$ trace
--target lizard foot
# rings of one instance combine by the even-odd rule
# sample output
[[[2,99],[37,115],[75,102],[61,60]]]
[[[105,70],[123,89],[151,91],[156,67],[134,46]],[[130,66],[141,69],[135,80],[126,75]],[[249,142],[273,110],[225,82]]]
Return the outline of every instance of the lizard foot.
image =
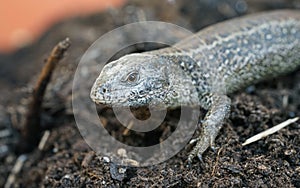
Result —
[[[203,136],[199,138],[198,138],[196,142],[196,144],[193,148],[188,157],[188,162],[191,163],[193,159],[197,156],[200,162],[203,162],[202,155],[206,150],[209,146],[209,138],[207,137],[203,137]],[[191,140],[195,142],[195,139]]]
[[[216,137],[219,130],[219,128],[214,126],[204,126],[203,129],[202,133],[198,138],[190,140],[190,144],[192,144],[196,142],[196,144],[193,148],[188,157],[188,162],[191,163],[193,159],[197,156],[201,163],[202,162],[203,162],[202,154],[210,147],[215,153],[217,149],[215,146],[214,142]]]

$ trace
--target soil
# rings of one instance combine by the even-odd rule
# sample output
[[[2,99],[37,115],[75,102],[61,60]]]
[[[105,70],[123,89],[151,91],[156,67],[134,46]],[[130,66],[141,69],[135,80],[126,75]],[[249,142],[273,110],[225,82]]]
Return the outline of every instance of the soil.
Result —
[[[0,55],[0,62],[2,67],[0,84],[2,93],[0,99],[0,186],[23,187],[300,187],[300,126],[299,121],[257,142],[243,147],[242,143],[248,138],[287,119],[300,116],[300,69],[288,75],[251,86],[230,96],[232,100],[232,107],[230,117],[224,124],[216,141],[216,150],[209,150],[204,153],[202,162],[195,160],[191,163],[186,162],[191,147],[187,146],[169,160],[154,166],[138,168],[119,166],[113,163],[109,162],[109,158],[96,154],[84,141],[78,130],[73,116],[72,105],[72,86],[73,76],[82,54],[96,39],[105,33],[119,26],[141,20],[158,20],[173,23],[195,31],[214,23],[237,16],[265,10],[285,8],[300,8],[298,0],[225,0],[199,1],[195,0],[161,1],[162,0],[145,1],[131,0],[123,7],[119,9],[113,9],[87,17],[75,18],[58,24],[51,29],[36,43],[11,55]],[[44,147],[25,154],[26,159],[18,172],[14,166],[20,154],[17,147],[33,86],[43,65],[43,61],[56,43],[65,37],[69,37],[73,43],[63,60],[58,66],[49,85],[43,103],[43,109],[41,119],[42,134],[31,136],[41,138],[47,130],[51,133]],[[131,138],[135,137],[140,145],[148,145],[154,142],[158,142],[172,132],[172,121],[176,121],[177,111],[173,111],[168,115],[169,119],[158,129],[148,134],[136,134],[130,132],[124,136],[124,128],[118,128],[118,123],[111,110],[100,106],[97,110],[102,113],[101,120],[110,130],[111,134],[129,144],[133,142]],[[151,50],[158,47],[151,45],[135,45],[117,54],[120,56],[126,53]],[[124,40],[129,36],[122,36],[119,40]],[[139,33],[132,33],[131,37],[135,37]],[[161,33],[156,37],[167,37]],[[10,182],[9,175],[15,179]],[[168,40],[175,41],[175,37]],[[119,41],[112,41],[112,45]],[[197,130],[194,137],[198,135]]]

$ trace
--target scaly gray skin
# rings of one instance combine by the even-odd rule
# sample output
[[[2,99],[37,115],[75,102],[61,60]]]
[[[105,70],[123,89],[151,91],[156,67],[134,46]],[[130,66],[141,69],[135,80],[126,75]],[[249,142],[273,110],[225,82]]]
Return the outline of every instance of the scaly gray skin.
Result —
[[[198,104],[209,111],[202,122],[202,131],[197,143],[188,159],[192,160],[196,155],[201,159],[202,154],[209,146],[213,147],[214,141],[225,119],[230,113],[230,100],[226,94],[236,91],[251,84],[295,70],[300,64],[300,10],[282,10],[245,16],[211,26],[176,44],[172,47],[144,53],[130,54],[106,65],[95,82],[91,92],[91,97],[94,102],[114,106],[132,106],[136,107],[150,104],[159,107],[177,107],[183,105],[194,106]]]

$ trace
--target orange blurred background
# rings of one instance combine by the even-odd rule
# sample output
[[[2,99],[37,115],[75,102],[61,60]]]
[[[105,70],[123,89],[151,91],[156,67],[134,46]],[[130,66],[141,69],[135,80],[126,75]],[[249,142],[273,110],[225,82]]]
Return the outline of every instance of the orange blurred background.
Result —
[[[34,0],[0,0],[0,53],[6,53],[11,52],[19,48],[27,45],[31,43],[53,24],[62,19],[79,15],[84,15],[103,10],[110,7],[117,7],[122,5],[125,0],[40,0],[42,1]]]

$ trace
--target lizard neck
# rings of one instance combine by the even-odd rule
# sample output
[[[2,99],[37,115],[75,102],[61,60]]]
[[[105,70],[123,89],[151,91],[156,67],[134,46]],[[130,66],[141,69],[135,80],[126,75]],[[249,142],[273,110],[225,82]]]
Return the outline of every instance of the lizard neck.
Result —
[[[189,72],[182,68],[182,66],[188,63],[195,64],[190,57],[182,55],[177,56],[173,55],[159,55],[159,58],[162,58],[164,62],[164,66],[166,67],[166,73],[168,78],[169,86],[166,92],[166,97],[164,103],[166,103],[168,107],[174,108],[180,106],[192,106],[199,105],[199,92],[195,82],[192,78]]]

